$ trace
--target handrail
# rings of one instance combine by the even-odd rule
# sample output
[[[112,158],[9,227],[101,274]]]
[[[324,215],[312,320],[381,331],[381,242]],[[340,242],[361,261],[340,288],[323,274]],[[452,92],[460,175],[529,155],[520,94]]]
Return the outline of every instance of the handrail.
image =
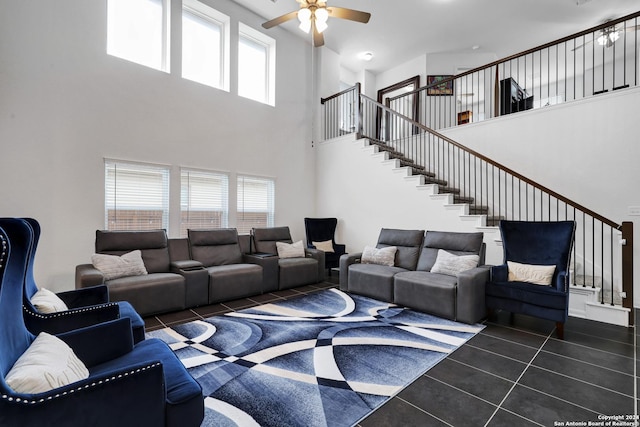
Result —
[[[352,87],[346,89],[342,91],[330,96],[325,98],[321,98],[321,104],[323,105],[327,102],[346,94],[352,91],[360,86],[360,83],[356,83],[356,85]]]
[[[591,216],[609,226],[616,229],[620,229],[621,225],[615,222],[552,190],[545,186],[534,181],[482,154],[461,144],[446,136],[423,125],[406,116],[401,114],[361,93],[361,97],[374,104],[378,108],[392,114],[405,120],[410,124],[436,137],[446,141],[456,147],[504,171],[526,183],[547,193],[557,199]]]
[[[406,92],[397,96],[388,98],[390,102],[404,97],[417,94],[427,89],[435,87],[475,73],[536,52],[575,39],[618,24],[628,20],[640,17],[640,11],[615,19],[579,32],[541,45],[512,55],[458,74],[449,77],[411,91]],[[337,94],[325,99],[328,100],[340,94]]]

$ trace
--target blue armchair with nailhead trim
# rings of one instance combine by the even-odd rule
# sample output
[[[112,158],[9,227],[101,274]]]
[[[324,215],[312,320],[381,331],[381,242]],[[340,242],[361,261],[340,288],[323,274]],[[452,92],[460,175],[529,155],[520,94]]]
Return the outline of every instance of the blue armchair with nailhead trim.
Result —
[[[46,391],[31,394],[17,393],[7,385],[6,376],[20,356],[29,348],[36,337],[26,328],[22,311],[23,285],[28,263],[32,230],[25,221],[18,219],[5,219],[0,227],[0,341],[0,425],[40,426],[44,425],[71,426],[87,425],[108,427],[143,426],[168,426],[193,427],[201,425],[204,415],[204,401],[201,388],[166,344],[156,339],[148,339],[133,345],[130,319],[123,318],[55,335],[70,347],[89,372],[88,378]]]

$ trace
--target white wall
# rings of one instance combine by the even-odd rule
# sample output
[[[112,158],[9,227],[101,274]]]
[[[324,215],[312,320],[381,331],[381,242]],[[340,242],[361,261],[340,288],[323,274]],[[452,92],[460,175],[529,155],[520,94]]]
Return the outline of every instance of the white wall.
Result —
[[[57,291],[74,288],[74,266],[89,261],[94,249],[95,230],[104,228],[104,157],[172,165],[172,189],[178,189],[178,167],[185,166],[230,172],[230,211],[235,209],[235,174],[242,173],[273,177],[276,181],[276,225],[290,225],[294,238],[304,238],[303,216],[314,214],[315,165],[311,143],[311,95],[308,82],[311,61],[309,44],[279,28],[266,33],[277,40],[276,108],[238,97],[235,93],[237,83],[232,71],[231,92],[227,93],[179,78],[179,57],[172,60],[173,73],[167,74],[106,55],[106,1],[69,0],[50,1],[22,0],[0,3],[0,197],[0,216],[29,216],[40,220],[43,230],[36,260],[36,277],[39,284]],[[238,20],[260,30],[261,19],[229,0],[219,0],[211,5],[232,17],[232,46],[236,45]],[[179,40],[180,2],[173,2],[173,41]],[[171,223],[170,236],[176,236],[175,218]],[[231,215],[230,226],[234,226],[235,215]]]
[[[397,66],[389,70],[377,74],[376,79],[376,97],[373,98],[377,100],[377,91],[418,75],[420,76],[420,86],[426,85],[426,75],[425,71],[426,55],[421,55],[413,59]]]

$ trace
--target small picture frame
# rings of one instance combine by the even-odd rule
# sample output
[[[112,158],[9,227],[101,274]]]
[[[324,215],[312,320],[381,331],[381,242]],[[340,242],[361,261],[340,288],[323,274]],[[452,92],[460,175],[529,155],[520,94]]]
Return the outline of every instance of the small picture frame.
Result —
[[[427,89],[427,96],[453,96],[453,80],[437,85]],[[453,77],[452,75],[427,75],[427,86],[438,82],[439,81],[444,80],[448,78]]]

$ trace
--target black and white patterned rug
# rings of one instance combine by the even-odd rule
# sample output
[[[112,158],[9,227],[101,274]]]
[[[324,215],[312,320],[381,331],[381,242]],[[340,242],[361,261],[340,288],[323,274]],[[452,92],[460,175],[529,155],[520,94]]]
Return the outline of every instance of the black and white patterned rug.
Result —
[[[195,379],[201,384],[205,398],[205,419],[202,426],[351,426],[381,405],[481,330],[484,326],[462,324],[360,296],[330,289],[292,299],[274,302],[227,314],[151,332],[147,336],[161,339],[168,343]]]

